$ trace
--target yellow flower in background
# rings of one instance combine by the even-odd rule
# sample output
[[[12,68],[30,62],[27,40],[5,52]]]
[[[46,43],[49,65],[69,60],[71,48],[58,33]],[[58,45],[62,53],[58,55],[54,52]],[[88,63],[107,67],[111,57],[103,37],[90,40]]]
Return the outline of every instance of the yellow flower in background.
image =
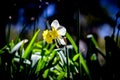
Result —
[[[54,28],[52,28],[52,34],[54,39],[58,38],[59,36],[58,31]]]
[[[43,39],[48,43],[52,43],[53,39],[52,31],[45,30],[43,33]]]

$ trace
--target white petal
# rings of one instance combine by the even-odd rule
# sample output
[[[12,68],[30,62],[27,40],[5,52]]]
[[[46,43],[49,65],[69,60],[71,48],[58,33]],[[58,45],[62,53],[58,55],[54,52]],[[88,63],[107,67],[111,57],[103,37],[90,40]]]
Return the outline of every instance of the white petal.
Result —
[[[34,67],[34,66],[38,61],[41,57],[40,55],[34,54],[31,56],[32,63],[32,67]]]
[[[29,40],[25,39],[21,41],[14,46],[10,53],[14,53],[13,52],[18,50],[22,44],[29,42],[27,41]]]
[[[66,43],[63,38],[58,38],[60,42],[61,45],[66,45]]]
[[[26,59],[22,62],[29,65],[32,63],[28,60]]]
[[[58,34],[62,36],[65,36],[66,32],[66,28],[62,26],[60,27],[62,28],[58,29]]]
[[[20,60],[20,58],[14,58],[15,63],[16,62],[19,62]]]
[[[55,29],[59,29],[58,28],[60,25],[58,21],[59,20],[55,20],[51,23],[51,27],[54,27]]]

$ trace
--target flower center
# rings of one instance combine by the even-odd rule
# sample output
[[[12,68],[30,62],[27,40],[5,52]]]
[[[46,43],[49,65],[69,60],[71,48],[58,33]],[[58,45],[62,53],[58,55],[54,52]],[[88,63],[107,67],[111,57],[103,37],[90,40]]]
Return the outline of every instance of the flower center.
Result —
[[[58,31],[54,28],[52,28],[52,35],[54,39],[59,37]]]

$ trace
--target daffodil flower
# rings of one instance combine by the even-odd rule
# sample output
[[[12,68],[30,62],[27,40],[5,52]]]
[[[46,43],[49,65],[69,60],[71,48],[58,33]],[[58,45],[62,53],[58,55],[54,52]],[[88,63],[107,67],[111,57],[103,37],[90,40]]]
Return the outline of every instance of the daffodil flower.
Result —
[[[66,45],[66,43],[63,38],[64,35],[65,37],[66,32],[66,28],[60,25],[58,21],[59,20],[54,20],[51,24],[52,30],[45,30],[43,33],[43,39],[48,43],[52,43],[52,42],[55,38],[60,44],[65,45]]]
[[[58,40],[59,40],[60,44],[65,45],[66,45],[66,43],[62,37],[63,36],[65,36],[66,32],[66,28],[65,27],[60,25],[58,21],[59,20],[54,20],[51,24],[52,29],[53,37],[54,38]]]
[[[52,31],[45,30],[43,33],[43,39],[48,43],[52,43],[53,39],[54,39],[52,33]]]
[[[59,20],[54,20],[51,24],[51,26],[53,30],[57,30],[59,36],[65,36],[66,32],[66,28],[65,27],[60,25],[58,21]]]

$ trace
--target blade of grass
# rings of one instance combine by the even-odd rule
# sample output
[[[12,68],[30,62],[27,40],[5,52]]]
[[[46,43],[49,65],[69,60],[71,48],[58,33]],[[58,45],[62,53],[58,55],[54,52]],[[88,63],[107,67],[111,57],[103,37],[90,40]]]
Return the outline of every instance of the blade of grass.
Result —
[[[25,50],[24,55],[23,54],[22,58],[28,58],[30,55],[31,50],[32,52],[33,45],[37,37],[39,32],[40,32],[40,28],[34,35],[30,42]]]
[[[42,59],[44,58],[40,59],[39,59],[36,69],[35,73],[39,72],[45,65],[46,64],[44,60]]]
[[[58,75],[57,80],[62,80],[64,78],[65,74],[65,72],[62,72]]]
[[[81,56],[77,56],[75,57],[79,58],[80,62],[82,65],[84,69],[89,77],[90,79],[90,73],[86,63],[81,53],[78,52],[78,48],[73,39],[68,32],[67,34],[66,32],[66,37],[72,45],[77,55],[78,54]],[[75,59],[75,58],[74,57],[74,59]]]
[[[65,35],[72,45],[76,53],[78,53],[78,48],[73,39],[67,31],[66,34],[67,35]]]

